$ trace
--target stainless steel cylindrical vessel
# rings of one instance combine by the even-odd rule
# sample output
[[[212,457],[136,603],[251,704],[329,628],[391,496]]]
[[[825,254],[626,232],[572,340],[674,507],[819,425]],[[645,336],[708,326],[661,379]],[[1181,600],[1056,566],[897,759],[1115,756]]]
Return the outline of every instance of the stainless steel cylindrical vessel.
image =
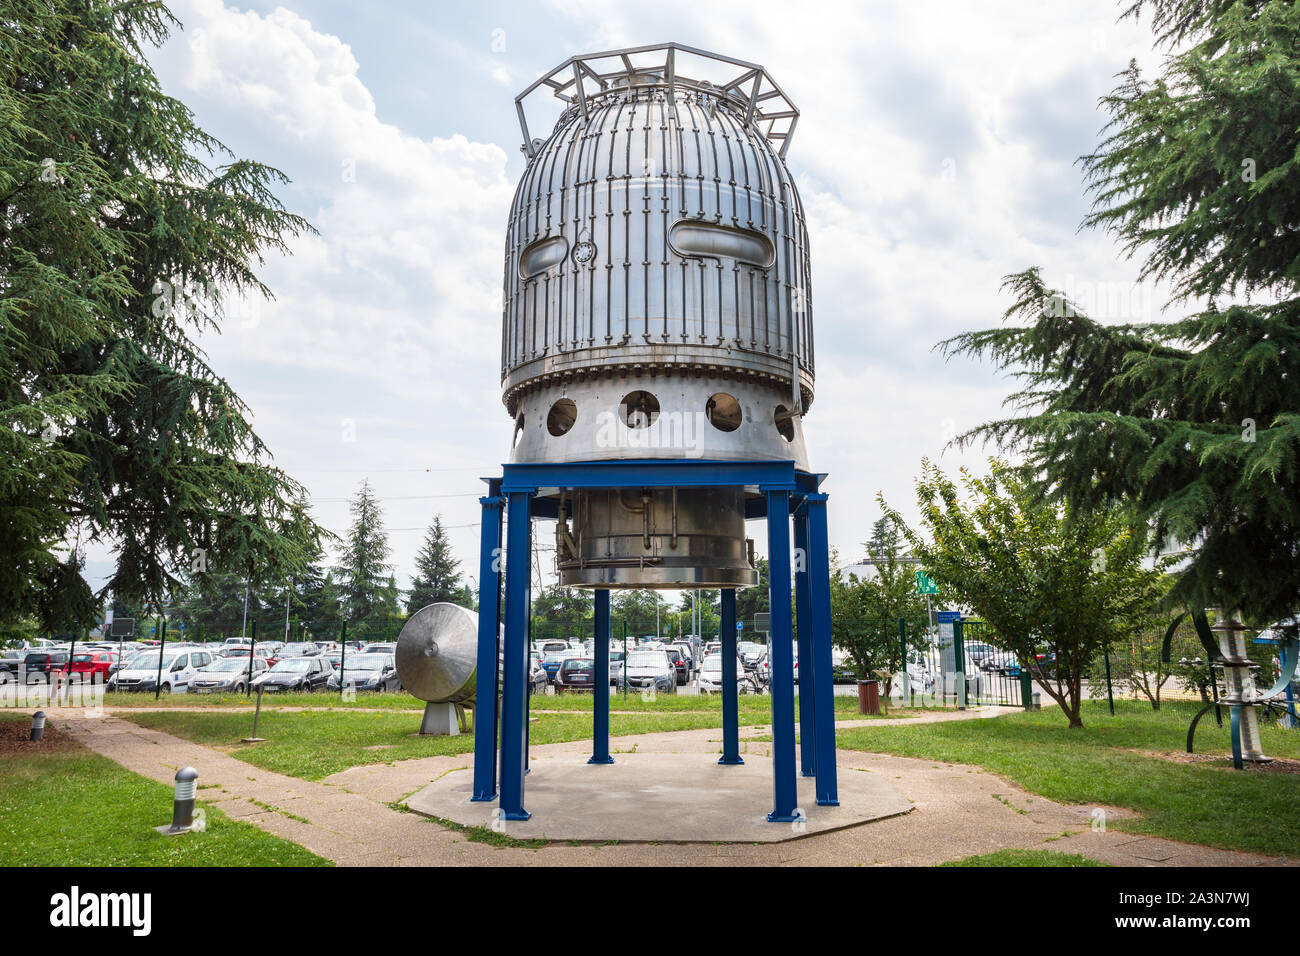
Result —
[[[789,460],[807,468],[801,420],[813,400],[813,344],[808,243],[801,200],[783,158],[798,112],[762,67],[671,44],[575,57],[533,85],[518,101],[543,84],[568,104],[547,138],[525,141],[528,162],[512,206],[506,241],[502,351],[503,402],[516,424],[511,457],[514,462],[594,461],[635,458]],[[611,587],[743,587],[757,581],[744,533],[743,493],[681,489],[675,494],[628,490],[570,494],[556,535],[563,584]],[[687,75],[688,59],[705,71]]]
[[[478,634],[478,617],[473,611],[450,603],[436,603],[420,609],[407,619],[399,635],[394,654],[396,668],[403,688],[418,698],[431,703],[473,704],[475,698]]]

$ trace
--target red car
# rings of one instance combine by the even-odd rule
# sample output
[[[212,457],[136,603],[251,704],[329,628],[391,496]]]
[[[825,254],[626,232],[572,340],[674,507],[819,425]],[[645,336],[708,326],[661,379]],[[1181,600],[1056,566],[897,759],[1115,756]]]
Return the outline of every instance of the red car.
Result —
[[[107,681],[110,671],[117,660],[117,652],[98,650],[96,651],[78,652],[74,654],[70,666],[65,665],[65,674],[69,669],[74,679],[103,683]]]

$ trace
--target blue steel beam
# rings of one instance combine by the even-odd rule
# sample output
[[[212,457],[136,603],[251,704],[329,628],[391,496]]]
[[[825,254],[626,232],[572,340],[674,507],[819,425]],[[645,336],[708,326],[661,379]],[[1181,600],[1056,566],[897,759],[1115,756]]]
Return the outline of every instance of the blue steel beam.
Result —
[[[801,773],[805,778],[815,776],[816,760],[815,744],[817,733],[814,706],[814,689],[817,681],[813,666],[811,597],[809,589],[808,534],[807,509],[802,507],[794,514],[795,578],[797,636],[799,667],[798,695],[799,699],[799,749]]]
[[[500,810],[505,820],[527,820],[531,816],[524,807],[524,777],[527,745],[526,724],[528,673],[528,615],[531,554],[529,510],[531,491],[521,491],[508,494],[504,663],[501,728]]]
[[[517,463],[503,465],[502,491],[506,493],[552,487],[577,488],[668,487],[733,487],[751,485],[788,491],[797,489],[794,461],[718,461],[710,460],[650,459],[572,463]]]
[[[500,559],[502,500],[497,496],[480,498],[482,518],[481,523],[480,552],[476,704],[474,714],[475,749],[472,801],[485,802],[497,799],[496,750],[499,721],[498,704],[500,680],[498,650],[500,623]]]
[[[771,822],[795,822],[796,801],[792,636],[791,631],[792,613],[790,593],[790,537],[789,490],[764,488],[768,503],[769,597],[771,623],[769,653],[772,672],[771,678],[774,808],[767,818]]]
[[[820,493],[807,495],[810,608],[812,623],[812,656],[814,684],[813,714],[816,726],[816,801],[819,806],[838,806],[838,798],[834,716],[832,643],[829,580],[830,571],[827,520],[827,495]]]
[[[613,764],[614,760],[609,753],[610,687],[609,668],[610,612],[610,593],[608,589],[597,589],[594,595],[594,639],[595,679],[593,710],[593,754],[588,764]]]
[[[718,762],[724,765],[739,765],[745,763],[739,755],[738,732],[738,692],[737,681],[731,678],[727,663],[737,669],[736,592],[734,588],[721,589],[721,614],[720,625],[721,655],[723,663],[722,700],[723,732],[723,753]]]

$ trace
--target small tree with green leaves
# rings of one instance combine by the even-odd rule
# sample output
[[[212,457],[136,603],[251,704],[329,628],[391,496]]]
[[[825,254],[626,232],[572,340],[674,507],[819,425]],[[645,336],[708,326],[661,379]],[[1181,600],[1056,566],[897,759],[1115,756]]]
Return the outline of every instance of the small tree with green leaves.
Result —
[[[979,479],[963,469],[960,488],[930,461],[925,461],[916,487],[922,525],[928,536],[907,527],[897,511],[884,507],[932,578],[987,621],[998,634],[1000,647],[1015,654],[1067,716],[1070,727],[1081,727],[1081,684],[1094,658],[1103,650],[1131,637],[1146,623],[1148,611],[1162,596],[1160,568],[1145,567],[1148,539],[1145,527],[1134,524],[1129,513],[1118,507],[1077,512],[1066,506],[1045,505],[1031,494],[1019,472],[994,459],[989,476]],[[1040,653],[1051,663],[1046,668],[1037,662]]]

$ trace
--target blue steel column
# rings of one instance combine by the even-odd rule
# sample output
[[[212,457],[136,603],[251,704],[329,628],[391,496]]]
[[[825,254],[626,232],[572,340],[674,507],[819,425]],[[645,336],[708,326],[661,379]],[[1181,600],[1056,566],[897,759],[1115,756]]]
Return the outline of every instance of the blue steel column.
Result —
[[[738,686],[733,676],[737,667],[736,593],[734,588],[721,590],[721,614],[720,625],[721,655],[723,663],[722,700],[723,724],[723,753],[718,762],[724,765],[737,765],[745,763],[739,755],[738,734]],[[728,661],[734,670],[728,671]]]
[[[500,681],[498,652],[500,616],[500,558],[502,503],[501,497],[485,497],[480,499],[482,510],[480,549],[478,635],[476,698],[474,714],[475,750],[472,802],[494,801],[497,797],[497,768],[498,704]]]
[[[506,820],[527,820],[531,816],[524,807],[524,778],[527,742],[527,656],[530,566],[531,562],[530,533],[530,492],[511,492],[508,496],[505,607],[505,632],[501,729],[500,811]]]
[[[795,771],[794,712],[793,689],[792,614],[790,588],[790,524],[789,491],[764,489],[767,499],[770,593],[769,599],[771,623],[769,653],[772,671],[771,684],[772,712],[774,808],[767,818],[770,822],[794,822],[797,797]]]
[[[593,754],[588,764],[612,764],[615,760],[609,755],[610,691],[609,663],[610,617],[610,593],[608,589],[595,590],[594,610],[594,639],[595,679],[593,710]]]
[[[799,748],[801,772],[804,777],[814,777],[816,764],[816,724],[814,706],[815,670],[813,666],[812,643],[811,597],[809,592],[807,506],[796,509],[793,517],[794,527],[797,640],[799,664]]]
[[[838,806],[838,799],[834,719],[832,641],[829,580],[830,571],[826,505],[828,495],[818,493],[808,495],[806,500],[809,528],[809,581],[811,590],[812,644],[815,698],[813,704],[817,729],[816,740],[816,801],[819,806]]]

